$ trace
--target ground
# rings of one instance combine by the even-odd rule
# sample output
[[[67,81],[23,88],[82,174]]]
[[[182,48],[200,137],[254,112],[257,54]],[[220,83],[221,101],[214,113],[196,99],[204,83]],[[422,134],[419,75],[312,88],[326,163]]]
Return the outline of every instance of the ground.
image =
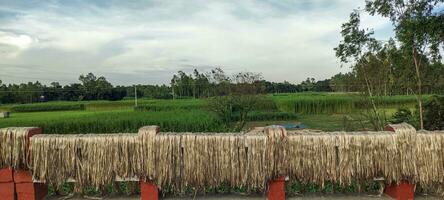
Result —
[[[300,200],[304,199],[311,200],[376,200],[391,199],[387,196],[377,197],[378,196],[358,195],[338,195],[316,196],[309,195],[305,196],[291,197],[287,199],[292,200]],[[191,197],[167,197],[162,199],[169,200],[177,200],[194,199],[217,200],[262,200],[266,198],[262,196],[252,196],[230,195],[208,195],[206,196],[199,196],[195,198]],[[117,197],[103,198],[103,200],[136,200],[140,199],[140,196],[135,196],[125,197]],[[421,195],[415,197],[415,199],[424,200],[434,200],[443,199],[441,198],[434,196],[427,196]],[[89,200],[91,199],[85,198],[73,198],[70,200]],[[52,197],[48,200],[54,200],[59,199],[64,197]]]

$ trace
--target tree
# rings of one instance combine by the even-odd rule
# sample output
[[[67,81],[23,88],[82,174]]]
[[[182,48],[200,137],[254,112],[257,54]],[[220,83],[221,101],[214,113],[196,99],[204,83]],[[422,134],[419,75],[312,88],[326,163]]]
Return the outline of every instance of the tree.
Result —
[[[227,74],[220,68],[216,68],[212,70],[211,71],[207,76],[208,77],[210,82],[214,88],[214,95],[219,96],[228,95],[231,93],[230,88],[230,84],[231,80]]]
[[[363,71],[364,78],[365,84],[367,91],[366,91],[370,98],[369,99],[371,103],[375,119],[373,120],[373,116],[369,115],[371,121],[375,121],[375,129],[378,130],[382,129],[383,123],[382,119],[376,107],[373,96],[373,85],[368,75],[367,71],[369,68],[368,63],[371,59],[371,56],[380,50],[380,44],[372,37],[373,31],[371,31],[360,29],[360,16],[358,11],[355,11],[350,14],[350,18],[348,22],[344,23],[342,26],[341,34],[343,38],[338,46],[334,49],[336,52],[336,56],[344,63],[353,62],[352,68],[353,67],[355,71]]]
[[[308,78],[304,81],[302,81],[300,85],[301,85],[302,91],[313,91],[315,87],[316,82],[314,78]]]
[[[84,99],[86,100],[111,99],[112,95],[112,88],[113,88],[112,84],[107,81],[105,77],[101,76],[102,77],[96,77],[93,73],[89,73],[85,76],[86,75],[80,75],[79,80],[81,81],[84,91],[85,89],[85,94]]]
[[[243,72],[233,75],[233,78],[229,79],[221,69],[217,69],[212,73],[214,74],[213,78],[221,84],[226,84],[229,88],[229,95],[221,96],[216,96],[209,100],[209,109],[215,113],[221,120],[227,124],[231,124],[235,114],[239,116],[235,126],[236,131],[243,129],[246,124],[248,115],[262,100],[261,94],[265,91],[265,87],[263,86],[262,75],[258,73]],[[231,80],[231,83],[226,81]]]
[[[338,92],[354,92],[358,91],[358,89],[356,77],[356,72],[352,71],[344,74],[340,73],[335,75],[331,78],[330,85],[333,91]]]
[[[414,64],[416,73],[417,91],[418,103],[420,118],[420,128],[424,129],[422,91],[423,87],[422,82],[421,73],[424,67],[421,55],[432,57],[435,61],[440,57],[439,52],[439,45],[443,43],[443,35],[442,30],[443,26],[442,16],[437,16],[433,11],[436,5],[444,2],[443,0],[366,0],[366,11],[373,15],[378,14],[384,17],[388,17],[391,21],[394,27],[396,37],[402,44],[403,48],[410,49]]]

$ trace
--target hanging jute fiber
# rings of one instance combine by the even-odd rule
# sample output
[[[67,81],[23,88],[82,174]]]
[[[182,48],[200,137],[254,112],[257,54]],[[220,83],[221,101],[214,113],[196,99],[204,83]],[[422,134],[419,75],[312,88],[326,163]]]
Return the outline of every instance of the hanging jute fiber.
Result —
[[[10,128],[6,128],[0,129],[0,168],[11,167],[15,169],[27,169],[28,145],[28,141],[27,137],[29,128],[24,128],[12,127]]]
[[[337,182],[343,185],[348,185],[354,182],[361,182],[370,181],[378,177],[384,177],[388,182],[401,179],[400,175],[397,170],[399,162],[396,161],[398,154],[396,143],[397,137],[395,134],[387,132],[365,132],[347,133],[343,132],[317,133],[313,134],[298,132],[300,133],[289,134],[285,149],[286,153],[286,173],[292,179],[300,180],[305,183],[318,183],[322,188],[327,181]]]
[[[415,139],[416,141],[416,145],[414,149],[415,159],[415,164],[417,168],[417,175],[415,178],[415,183],[418,183],[420,187],[426,191],[430,192],[434,192],[442,194],[444,190],[444,131],[418,131]]]
[[[91,186],[101,190],[106,184],[114,182],[117,178],[128,179],[135,177],[140,170],[138,165],[139,161],[140,150],[138,136],[135,134],[86,134],[82,135],[39,135],[31,138],[31,154],[34,179],[59,187],[65,182],[70,179],[75,181],[76,187],[79,191],[83,190],[86,186]]]
[[[198,190],[211,187],[217,187],[222,184],[226,184],[232,187],[246,187],[249,189],[264,189],[267,181],[270,175],[265,162],[267,139],[266,135],[254,135],[246,136],[242,134],[228,133],[199,133],[195,134],[189,133],[183,133],[179,134],[171,133],[161,133],[153,137],[153,154],[147,151],[141,152],[147,157],[154,154],[153,159],[144,159],[150,162],[147,166],[154,164],[156,167],[145,177],[153,177],[151,181],[162,188],[167,187],[174,192],[182,192],[188,187],[192,187]]]
[[[133,134],[39,135],[31,138],[31,162],[34,178],[59,187],[69,179],[75,180],[79,189],[89,186],[100,188],[120,178],[140,178],[140,180],[152,182],[162,189],[167,189],[174,193],[181,193],[190,188],[198,190],[217,187],[223,184],[229,187],[244,187],[250,190],[265,190],[269,181],[281,176],[287,176],[291,179],[311,184],[317,184],[323,187],[327,181],[336,182],[344,185],[365,183],[381,177],[388,183],[394,183],[405,180],[419,185],[427,191],[441,191],[444,184],[444,132],[417,131],[404,124],[397,126],[395,132],[382,131],[378,132],[351,132],[287,131],[281,127],[269,127],[255,130],[249,133],[158,133],[154,130]],[[14,165],[11,160],[16,159],[18,163],[26,161],[26,151],[17,151],[15,158],[4,152],[17,141],[24,141],[19,137],[2,129],[1,161],[4,166]]]

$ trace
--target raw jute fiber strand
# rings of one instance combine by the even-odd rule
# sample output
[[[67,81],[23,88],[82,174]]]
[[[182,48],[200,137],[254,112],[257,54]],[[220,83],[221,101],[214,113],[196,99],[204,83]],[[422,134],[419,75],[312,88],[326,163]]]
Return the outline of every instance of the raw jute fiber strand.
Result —
[[[444,190],[444,131],[418,131],[416,138],[415,155],[416,157],[415,162],[417,169],[417,175],[415,181],[423,189],[430,192],[434,192],[438,193],[443,194]]]
[[[396,142],[397,136],[389,132],[362,132],[350,133],[341,132],[319,133],[300,133],[289,134],[285,150],[286,152],[286,173],[292,179],[300,180],[305,183],[318,183],[322,188],[327,181],[337,182],[343,185],[348,185],[354,182],[361,182],[370,181],[378,177],[384,177],[387,181],[400,180],[401,178],[398,172],[398,164],[395,160],[398,156]]]
[[[27,169],[28,145],[28,141],[27,137],[29,128],[10,127],[12,128],[6,128],[0,129],[0,169],[7,167],[11,167],[15,169]]]
[[[139,137],[135,134],[86,134],[84,135],[39,135],[31,138],[31,154],[34,179],[59,187],[69,179],[73,179],[76,183],[76,189],[81,190],[87,186],[91,186],[100,189],[106,185],[113,182],[118,178],[132,178],[136,176],[140,170],[139,167]]]
[[[270,175],[265,162],[267,139],[266,135],[256,135],[246,136],[242,134],[230,133],[216,133],[212,134],[204,133],[183,133],[179,134],[171,133],[161,133],[149,139],[154,139],[153,153],[145,151],[143,153],[147,158],[150,154],[155,156],[151,159],[143,159],[149,162],[147,166],[150,166],[154,162],[156,167],[148,177],[153,177],[151,181],[162,188],[167,187],[174,192],[182,192],[188,187],[192,187],[199,190],[210,187],[217,187],[222,184],[226,184],[233,187],[246,187],[249,189],[264,189]]]

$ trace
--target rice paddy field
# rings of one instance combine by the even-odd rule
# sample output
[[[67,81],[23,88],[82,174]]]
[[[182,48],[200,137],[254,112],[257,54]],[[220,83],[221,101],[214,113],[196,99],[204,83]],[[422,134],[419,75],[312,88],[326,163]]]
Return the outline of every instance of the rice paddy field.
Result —
[[[135,132],[141,127],[147,125],[159,125],[163,131],[218,132],[231,130],[233,128],[223,124],[213,113],[209,111],[206,99],[188,99],[166,100],[139,99],[137,108],[133,100],[111,101],[50,102],[27,104],[7,104],[0,105],[0,111],[11,111],[11,118],[0,119],[0,127],[23,126],[36,126],[44,128],[45,133],[102,133]],[[267,100],[247,116],[248,122],[247,127],[260,126],[274,124],[280,125],[291,124],[304,124],[307,128],[325,130],[360,130],[368,128],[366,123],[358,120],[359,116],[368,105],[368,100],[356,94],[344,93],[298,93],[294,94],[267,94]],[[387,96],[374,99],[379,108],[384,110],[389,117],[397,108],[404,107],[414,109],[416,101],[415,96]]]

